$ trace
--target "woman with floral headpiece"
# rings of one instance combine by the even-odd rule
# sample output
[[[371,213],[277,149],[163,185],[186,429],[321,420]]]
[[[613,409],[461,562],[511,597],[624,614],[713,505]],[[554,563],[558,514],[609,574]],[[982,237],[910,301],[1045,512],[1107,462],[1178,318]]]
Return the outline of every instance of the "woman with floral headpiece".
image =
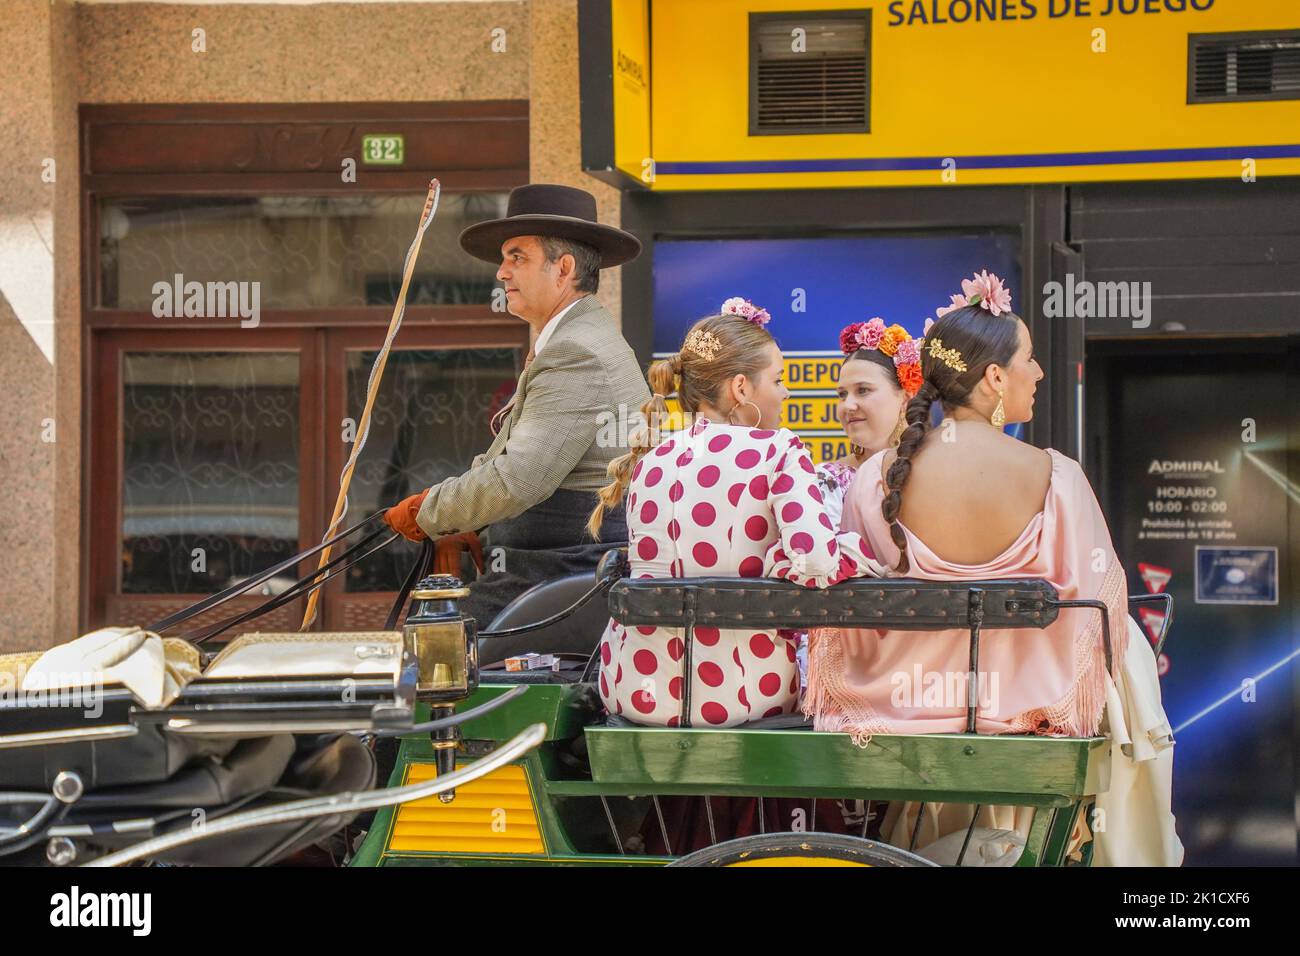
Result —
[[[896,447],[906,425],[904,414],[908,401],[915,395],[921,384],[919,348],[924,340],[915,339],[899,324],[886,325],[883,319],[874,317],[868,321],[854,323],[841,330],[839,342],[844,358],[838,373],[836,416],[850,441],[849,454],[833,461],[820,463],[816,467],[827,516],[837,528],[841,525],[844,498],[857,470],[865,460],[884,449]],[[798,632],[797,658],[802,680],[806,682],[807,664],[806,632]]]
[[[850,454],[835,461],[818,465],[818,475],[823,487],[827,513],[838,528],[845,493],[858,467],[877,452],[896,446],[906,425],[904,415],[907,403],[921,386],[920,349],[923,340],[914,339],[900,324],[887,325],[877,316],[868,321],[851,324],[841,331],[839,342],[845,358],[839,369],[836,416],[850,441]]]
[[[875,554],[898,574],[932,581],[1039,577],[1053,583],[1061,599],[1098,599],[1108,607],[1114,666],[1108,673],[1096,610],[1066,609],[1040,633],[986,628],[980,638],[976,723],[978,734],[1109,735],[1113,741],[1110,787],[1096,801],[1106,826],[1097,830],[1093,861],[1103,865],[1177,865],[1183,856],[1171,814],[1172,732],[1162,709],[1154,656],[1126,611],[1124,574],[1095,496],[1079,464],[1054,450],[1041,450],[1004,434],[1002,425],[1031,419],[1037,383],[1043,378],[1026,324],[1010,310],[1010,295],[998,278],[983,271],[967,281],[927,332],[921,353],[922,384],[906,407],[906,427],[897,448],[880,451],[862,466],[846,498],[843,527],[862,533]],[[864,746],[873,734],[952,733],[965,731],[969,637],[965,629],[918,634],[848,628],[815,630],[810,637],[808,693],[804,705],[819,730],[850,732]],[[884,819],[885,838],[906,847],[916,832],[918,851],[953,861],[972,819],[969,805],[893,803]],[[1012,860],[1024,844],[1033,811],[1027,808],[982,807],[969,863],[994,854]],[[945,417],[937,428],[930,427],[932,405],[941,404]],[[1079,821],[1073,844],[1089,839],[1088,823]]]

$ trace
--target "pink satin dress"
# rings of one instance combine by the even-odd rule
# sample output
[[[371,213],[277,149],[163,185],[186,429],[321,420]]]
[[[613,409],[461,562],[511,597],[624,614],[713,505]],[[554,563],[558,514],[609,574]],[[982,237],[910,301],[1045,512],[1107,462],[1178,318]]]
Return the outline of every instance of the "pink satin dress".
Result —
[[[977,680],[977,731],[982,734],[1103,735],[1112,739],[1107,788],[1096,795],[1094,812],[1086,825],[1081,818],[1066,851],[1073,853],[1087,839],[1095,839],[1095,865],[1178,866],[1184,855],[1171,808],[1173,736],[1163,708],[1154,658],[1126,607],[1125,577],[1096,497],[1079,464],[1051,449],[1052,471],[1044,506],[1003,553],[979,565],[946,562],[904,526],[913,578],[953,581],[1024,577],[1050,580],[1062,599],[1099,599],[1108,608],[1114,669],[1107,675],[1098,611],[1068,608],[1047,629],[983,630]],[[817,730],[850,732],[861,746],[873,735],[965,732],[969,632],[965,629],[936,632],[829,629],[811,632],[809,656],[809,686],[803,709],[814,716]],[[966,804],[895,802],[890,803],[881,831],[884,840],[906,848],[915,829],[918,834],[917,851],[938,862],[953,863],[974,808]],[[879,559],[892,568],[899,557],[879,508],[886,492],[881,476],[882,452],[861,466],[846,496],[842,528],[860,533]],[[1033,821],[1032,808],[983,805],[965,865],[1010,865],[1018,856]],[[1103,818],[1106,824],[1090,834],[1087,828]]]
[[[965,732],[970,633],[964,629],[934,632],[845,629],[814,630],[809,644],[809,688],[803,709],[814,716],[817,730],[852,732],[861,743],[872,734]],[[1106,700],[1105,670],[1100,613],[1089,609],[1070,609],[1044,630],[985,630],[981,633],[976,732],[987,734],[1022,733],[1087,736],[1097,733]],[[1115,666],[1120,668],[1128,643],[1124,576],[1099,505],[1079,464],[1051,449],[1052,471],[1045,505],[1004,552],[980,565],[963,565],[945,561],[904,526],[912,577],[928,580],[1043,578],[1054,584],[1061,598],[1100,598],[1108,608]],[[842,527],[861,534],[881,561],[892,568],[900,556],[880,509],[886,490],[881,475],[882,451],[862,466],[846,495]]]

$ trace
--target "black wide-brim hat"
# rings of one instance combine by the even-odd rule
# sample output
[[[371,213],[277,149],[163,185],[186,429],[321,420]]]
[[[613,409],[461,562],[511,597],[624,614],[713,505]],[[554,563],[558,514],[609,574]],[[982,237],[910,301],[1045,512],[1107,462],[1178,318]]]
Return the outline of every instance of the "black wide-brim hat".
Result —
[[[509,238],[531,235],[568,239],[594,246],[601,254],[600,268],[609,268],[635,259],[641,250],[641,243],[632,233],[597,222],[597,204],[594,196],[585,190],[557,184],[530,184],[514,188],[509,195],[506,217],[477,223],[463,230],[458,239],[463,249],[476,258],[498,265],[502,262],[501,246]]]

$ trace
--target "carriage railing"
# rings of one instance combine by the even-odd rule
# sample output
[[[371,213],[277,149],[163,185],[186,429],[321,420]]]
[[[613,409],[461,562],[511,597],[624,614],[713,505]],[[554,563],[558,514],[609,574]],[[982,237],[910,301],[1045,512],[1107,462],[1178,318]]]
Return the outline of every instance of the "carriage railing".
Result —
[[[804,630],[827,627],[845,627],[929,631],[964,629],[969,631],[969,673],[978,674],[980,634],[983,629],[1042,629],[1056,621],[1062,608],[1090,608],[1101,614],[1101,635],[1107,670],[1113,673],[1112,641],[1106,604],[1098,600],[1061,599],[1052,584],[1042,579],[1006,579],[957,582],[925,581],[910,579],[855,579],[827,589],[810,589],[788,582],[757,578],[623,579],[612,587],[609,600],[612,617],[625,626],[681,627],[684,633],[683,674],[693,675],[694,629],[700,625],[725,629],[747,628]],[[976,733],[977,682],[971,679],[967,688],[967,733]],[[679,726],[690,727],[692,679],[683,680]],[[1164,632],[1172,618],[1167,608]],[[1147,596],[1169,600],[1168,594]]]

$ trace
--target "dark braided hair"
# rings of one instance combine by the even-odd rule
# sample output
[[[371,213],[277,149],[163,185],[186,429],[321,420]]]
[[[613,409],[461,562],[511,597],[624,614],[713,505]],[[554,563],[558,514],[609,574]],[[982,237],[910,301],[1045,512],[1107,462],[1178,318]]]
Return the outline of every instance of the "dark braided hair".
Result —
[[[912,458],[929,431],[933,404],[938,400],[947,414],[957,407],[969,407],[972,393],[990,364],[1007,365],[1019,346],[1019,317],[1010,311],[997,316],[977,306],[967,306],[948,313],[930,327],[922,353],[923,384],[915,397],[908,402],[905,413],[907,426],[901,436],[895,459],[885,474],[887,491],[881,507],[883,519],[889,523],[891,539],[901,554],[894,571],[906,575],[910,568],[906,546],[906,537],[897,519],[901,508],[901,492],[911,472]],[[930,354],[930,343],[941,340],[943,348],[958,350],[967,370],[959,372]]]

